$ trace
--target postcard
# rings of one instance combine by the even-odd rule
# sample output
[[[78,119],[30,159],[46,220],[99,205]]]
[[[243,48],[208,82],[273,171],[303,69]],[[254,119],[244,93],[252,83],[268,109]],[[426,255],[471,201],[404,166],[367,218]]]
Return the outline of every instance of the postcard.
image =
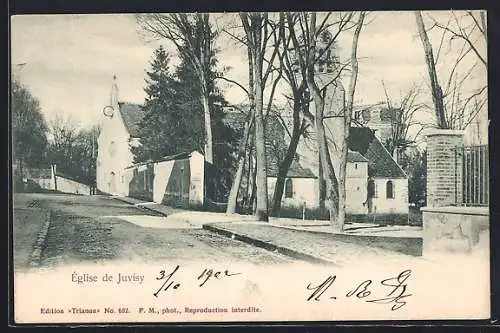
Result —
[[[194,13],[16,15],[11,18],[11,101],[13,210],[11,249],[12,259],[15,324],[198,323],[486,319],[490,318],[489,169],[488,137],[487,12],[478,10],[446,11]]]

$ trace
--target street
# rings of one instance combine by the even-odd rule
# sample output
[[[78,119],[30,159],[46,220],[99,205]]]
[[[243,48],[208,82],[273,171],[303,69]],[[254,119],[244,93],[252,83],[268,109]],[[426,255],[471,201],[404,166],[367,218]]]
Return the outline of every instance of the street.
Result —
[[[161,224],[166,218],[149,211],[143,211],[131,205],[106,196],[87,196],[52,194],[15,194],[14,199],[14,261],[17,270],[27,266],[30,245],[35,241],[44,211],[51,211],[51,221],[40,260],[40,266],[47,267],[85,262],[90,263],[118,260],[145,263],[152,263],[164,260],[219,262],[237,261],[242,263],[271,264],[291,262],[291,258],[246,244],[205,230],[178,226],[167,227]]]

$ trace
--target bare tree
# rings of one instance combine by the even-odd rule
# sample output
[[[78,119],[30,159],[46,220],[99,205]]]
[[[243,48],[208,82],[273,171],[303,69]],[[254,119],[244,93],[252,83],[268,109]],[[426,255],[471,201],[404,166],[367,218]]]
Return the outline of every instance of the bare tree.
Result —
[[[487,41],[487,32],[486,11],[469,11],[471,10],[463,12],[460,16],[454,11],[450,11],[450,17],[447,23],[444,24],[435,19],[431,16],[429,16],[433,22],[431,29],[435,27],[441,29],[446,35],[447,33],[450,42],[455,41],[465,43],[467,47],[467,52],[472,51],[480,62],[487,68],[487,57],[486,48],[482,49],[477,46],[482,41],[486,43]]]
[[[234,213],[236,207],[237,199],[246,162],[251,160],[252,150],[248,148],[251,141],[255,144],[256,175],[255,180],[256,193],[252,191],[257,200],[254,213],[260,221],[268,221],[267,161],[266,150],[264,102],[264,92],[268,80],[272,77],[272,73],[277,71],[278,75],[272,79],[270,96],[267,105],[266,115],[269,114],[277,84],[282,75],[276,67],[272,66],[277,54],[277,47],[268,45],[275,28],[271,23],[267,13],[243,13],[239,15],[244,33],[243,38],[227,30],[224,31],[242,45],[246,45],[249,65],[249,89],[231,80],[224,80],[235,83],[247,93],[250,106],[244,130],[243,140],[240,145],[237,171],[232,184],[226,213]],[[247,180],[252,178],[251,170],[255,168],[249,164]],[[271,55],[269,59],[265,57],[269,47],[271,47]]]
[[[347,92],[347,99],[344,111],[344,130],[343,141],[341,149],[340,167],[339,176],[339,205],[338,228],[343,231],[345,219],[346,187],[346,172],[348,152],[348,145],[349,135],[353,111],[354,97],[358,74],[358,62],[357,51],[359,38],[365,17],[365,12],[359,12],[352,41],[350,58],[351,68],[350,83]]]
[[[251,94],[255,109],[254,114],[255,129],[256,167],[256,190],[257,190],[255,215],[259,221],[268,221],[268,199],[267,176],[267,169],[263,107],[264,100],[263,95],[266,82],[272,70],[272,66],[267,66],[267,70],[264,70],[265,55],[269,40],[272,35],[272,27],[269,22],[267,13],[240,13],[240,17],[245,32],[249,58],[249,67],[252,72],[252,77],[253,81]],[[277,52],[277,47],[275,47],[269,63],[272,64]]]
[[[427,126],[414,118],[417,112],[426,108],[425,104],[418,101],[420,94],[419,89],[415,86],[411,87],[399,100],[395,101],[391,98],[383,81],[381,82],[385,93],[387,109],[381,111],[387,113],[384,117],[390,119],[391,127],[390,136],[384,144],[395,160],[399,163],[400,157],[409,146],[415,144],[420,133]]]
[[[431,43],[430,43],[424,23],[422,17],[421,12],[417,11],[415,13],[417,25],[419,33],[423,47],[425,55],[425,59],[427,66],[430,80],[431,90],[437,124],[438,128],[447,128],[443,99],[443,94],[442,89],[438,81],[437,73],[435,65],[435,60]]]
[[[271,213],[273,215],[277,215],[281,207],[281,201],[283,194],[286,177],[293,161],[295,157],[300,137],[304,134],[309,125],[303,115],[309,112],[309,102],[310,98],[306,88],[306,83],[301,78],[296,76],[296,70],[293,59],[290,52],[291,44],[291,34],[287,32],[285,25],[285,13],[280,13],[278,28],[274,30],[274,40],[277,44],[281,39],[281,44],[278,55],[280,67],[284,73],[285,78],[291,91],[291,95],[287,100],[291,101],[292,117],[291,133],[287,127],[283,119],[281,119],[283,126],[286,130],[290,140],[286,153],[279,164],[278,173],[273,195]]]
[[[476,117],[486,104],[487,100],[486,94],[487,90],[487,84],[468,91],[465,87],[477,68],[477,64],[483,64],[487,68],[486,48],[482,49],[479,45],[487,40],[486,20],[484,12],[475,13],[469,10],[460,16],[455,12],[451,11],[447,23],[443,24],[429,14],[428,17],[432,23],[431,27],[426,28],[421,12],[417,11],[415,14],[417,26],[423,47],[430,80],[430,88],[433,100],[434,112],[437,120],[436,124],[437,128],[460,129],[465,129]],[[439,45],[433,49],[427,33],[437,28],[440,32]],[[463,68],[464,61],[471,52],[476,56],[477,61],[467,68]],[[456,46],[455,58],[445,57],[451,52],[444,52],[446,41],[449,46],[448,51],[452,45]],[[452,68],[448,71],[437,68],[440,61]]]
[[[357,42],[365,14],[360,12],[358,20],[354,20],[355,15],[352,11],[348,13],[338,13],[332,22],[332,13],[327,13],[317,25],[317,13],[301,13],[297,14],[287,13],[287,21],[297,60],[303,79],[306,83],[315,105],[315,116],[308,114],[307,118],[313,120],[318,143],[320,163],[320,174],[324,174],[325,186],[325,200],[328,204],[332,226],[336,229],[343,229],[344,219],[345,185],[340,188],[330,155],[327,137],[324,124],[326,100],[332,97],[326,95],[327,90],[331,92],[328,86],[333,85],[337,89],[339,78],[343,71],[355,57],[354,66],[348,93],[348,100],[346,105],[328,105],[338,110],[328,110],[334,112],[333,117],[339,117],[344,118],[342,129],[336,129],[346,136],[341,145],[345,146],[346,152],[341,147],[341,164],[347,160],[347,149],[346,142],[350,125],[350,115],[346,114],[352,110],[353,98],[357,76]],[[350,62],[346,64],[340,63],[332,51],[335,42],[342,32],[356,28],[354,36]],[[316,76],[318,72],[331,73],[329,82],[324,82]],[[345,167],[340,166],[340,178],[345,183]],[[344,197],[340,203],[339,195]],[[332,28],[335,28],[335,33],[331,33]],[[323,182],[320,176],[320,187]],[[294,29],[298,29],[298,37]]]
[[[184,14],[143,14],[137,15],[137,21],[139,25],[145,32],[149,33],[158,38],[165,38],[174,44],[178,51],[181,57],[185,58],[193,67],[198,77],[201,90],[201,102],[204,112],[205,134],[205,160],[210,163],[213,163],[213,142],[212,135],[211,116],[209,102],[209,97],[213,89],[213,81],[209,74],[211,69],[214,50],[214,41],[217,35],[212,31],[208,13]]]

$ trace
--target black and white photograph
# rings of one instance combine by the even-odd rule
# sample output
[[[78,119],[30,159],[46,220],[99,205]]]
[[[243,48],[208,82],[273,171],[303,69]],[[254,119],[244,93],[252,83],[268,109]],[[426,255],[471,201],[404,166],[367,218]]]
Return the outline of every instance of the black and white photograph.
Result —
[[[202,323],[394,320],[446,320],[489,319],[490,313],[490,184],[488,134],[488,107],[487,10],[416,11],[249,12],[13,15],[11,19],[10,54],[12,221],[14,320],[16,324],[109,323]]]

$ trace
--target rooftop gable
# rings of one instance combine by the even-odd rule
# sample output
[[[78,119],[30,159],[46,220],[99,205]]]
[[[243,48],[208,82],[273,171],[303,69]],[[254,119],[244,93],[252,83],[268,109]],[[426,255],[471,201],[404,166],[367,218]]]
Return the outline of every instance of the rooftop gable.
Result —
[[[407,178],[407,176],[400,166],[394,160],[391,155],[374,134],[374,131],[366,127],[351,127],[348,143],[349,149],[359,153],[368,160],[369,170],[369,175],[378,178]]]
[[[288,171],[287,176],[289,178],[317,178],[317,177],[310,169],[302,167],[297,160],[293,160]],[[267,176],[270,177],[277,177],[279,172],[278,165],[274,163],[270,163],[268,162],[267,172]]]
[[[118,102],[120,113],[126,128],[129,133],[131,137],[135,137],[135,138],[139,137],[139,126],[142,119],[144,115],[141,105],[133,103],[125,102]]]

